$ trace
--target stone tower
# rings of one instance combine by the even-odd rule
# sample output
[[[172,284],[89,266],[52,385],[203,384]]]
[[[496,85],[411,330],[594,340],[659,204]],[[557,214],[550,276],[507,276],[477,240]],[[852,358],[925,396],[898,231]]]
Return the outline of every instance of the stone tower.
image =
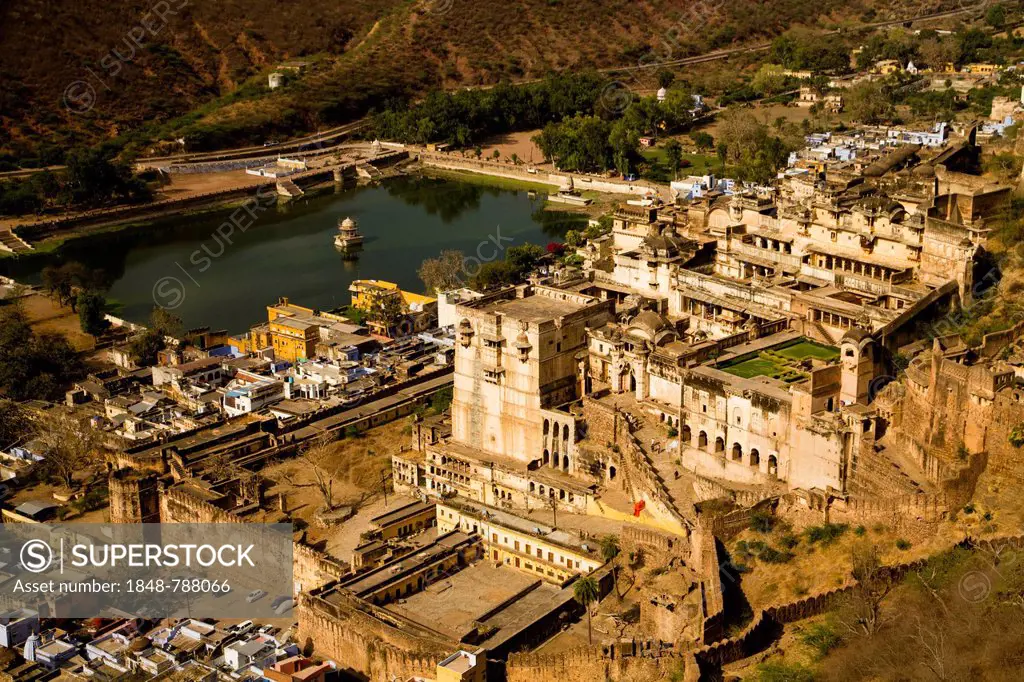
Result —
[[[872,336],[865,330],[854,327],[847,331],[840,342],[841,364],[841,385],[840,400],[842,405],[859,404],[867,404],[870,400],[871,383],[875,377],[875,358],[878,351]]]
[[[141,474],[130,469],[121,469],[111,473],[109,479],[111,523],[160,523],[159,487],[158,478],[155,474]]]

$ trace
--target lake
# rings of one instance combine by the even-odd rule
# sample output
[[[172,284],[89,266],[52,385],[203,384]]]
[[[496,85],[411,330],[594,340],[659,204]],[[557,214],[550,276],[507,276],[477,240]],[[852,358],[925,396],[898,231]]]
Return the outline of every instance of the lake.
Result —
[[[425,291],[416,271],[424,260],[450,248],[464,252],[471,273],[477,256],[485,260],[503,257],[498,249],[532,242],[541,246],[561,240],[567,230],[586,226],[585,215],[544,210],[544,195],[530,197],[526,190],[508,190],[472,183],[405,175],[372,186],[332,188],[285,202],[264,201],[266,210],[234,213],[241,230],[220,228],[236,208],[157,221],[143,226],[69,241],[54,256],[0,260],[0,271],[29,283],[39,283],[41,269],[48,264],[76,261],[104,272],[108,298],[118,306],[117,314],[131,321],[145,323],[156,303],[175,312],[188,328],[207,326],[237,334],[266,319],[266,306],[285,296],[296,304],[327,310],[350,303],[349,284],[355,279],[380,279],[392,281],[413,292]],[[352,216],[366,240],[356,260],[345,260],[332,244],[340,220]]]

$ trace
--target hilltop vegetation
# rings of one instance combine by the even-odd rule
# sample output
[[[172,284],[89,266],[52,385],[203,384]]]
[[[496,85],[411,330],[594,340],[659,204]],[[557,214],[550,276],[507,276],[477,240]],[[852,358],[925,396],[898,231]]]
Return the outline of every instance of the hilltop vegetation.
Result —
[[[148,141],[184,139],[191,149],[264,141],[267,137],[309,131],[356,118],[394,98],[417,97],[434,87],[472,86],[539,77],[568,68],[623,66],[673,59],[719,48],[766,41],[798,23],[813,28],[929,12],[944,2],[894,3],[786,0],[709,3],[696,8],[668,0],[514,0],[502,3],[471,3],[460,0],[354,0],[347,2],[268,3],[263,1],[215,0],[199,3],[170,0],[162,22],[153,18],[153,6],[129,0],[58,2],[54,0],[12,0],[0,6],[0,24],[6,28],[0,46],[0,146],[0,168],[61,163],[61,149],[113,138],[130,151],[149,152]],[[308,61],[305,72],[272,94],[266,90],[267,75],[289,58]]]

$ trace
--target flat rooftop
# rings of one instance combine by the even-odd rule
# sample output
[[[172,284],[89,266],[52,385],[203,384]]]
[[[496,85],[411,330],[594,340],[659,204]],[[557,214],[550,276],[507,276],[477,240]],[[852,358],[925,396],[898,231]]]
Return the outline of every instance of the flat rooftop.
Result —
[[[371,523],[379,527],[387,527],[400,520],[431,510],[436,506],[432,503],[417,501],[380,515],[371,519]]]
[[[530,322],[541,322],[569,315],[584,309],[586,305],[540,295],[534,295],[523,298],[519,298],[497,302],[487,308],[488,311],[508,316],[518,320]]]
[[[386,605],[386,609],[431,628],[460,641],[476,627],[475,623],[505,602],[512,599],[535,584],[539,590],[544,582],[515,569],[502,566],[496,567],[493,562],[480,561],[402,600]]]

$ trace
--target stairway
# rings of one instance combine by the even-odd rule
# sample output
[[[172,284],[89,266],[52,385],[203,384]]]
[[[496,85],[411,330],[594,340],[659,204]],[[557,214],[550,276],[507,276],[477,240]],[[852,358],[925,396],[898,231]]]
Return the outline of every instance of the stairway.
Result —
[[[276,186],[278,195],[291,198],[302,196],[304,194],[303,190],[296,185],[292,180],[288,179],[277,180]]]
[[[10,229],[5,228],[0,230],[0,251],[5,251],[17,254],[26,253],[32,251],[32,247],[18,236]]]

